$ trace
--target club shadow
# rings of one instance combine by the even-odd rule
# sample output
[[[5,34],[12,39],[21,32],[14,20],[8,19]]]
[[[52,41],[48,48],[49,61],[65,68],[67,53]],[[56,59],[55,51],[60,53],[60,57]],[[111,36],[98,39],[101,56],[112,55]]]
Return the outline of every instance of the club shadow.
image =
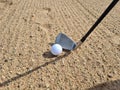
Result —
[[[31,74],[32,72],[37,71],[37,70],[47,66],[47,65],[56,63],[58,61],[61,60],[63,58],[67,57],[71,52],[68,52],[63,55],[56,57],[50,54],[50,52],[46,52],[47,54],[44,57],[49,58],[49,57],[52,58],[52,57],[55,57],[55,59],[51,61],[45,63],[33,69],[20,74],[14,77],[13,77],[1,83],[0,83],[0,87],[6,86],[6,85],[10,84],[11,82],[16,81],[18,79],[22,78],[23,77],[27,76],[28,74]],[[50,55],[49,54],[50,54]],[[48,55],[48,56],[47,56]]]
[[[86,90],[120,90],[120,79],[118,80],[112,81],[103,83],[92,87]]]

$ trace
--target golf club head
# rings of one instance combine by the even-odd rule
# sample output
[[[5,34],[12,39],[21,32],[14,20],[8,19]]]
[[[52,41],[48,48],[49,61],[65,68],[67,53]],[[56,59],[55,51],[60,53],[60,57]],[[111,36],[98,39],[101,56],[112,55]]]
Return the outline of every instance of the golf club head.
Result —
[[[59,33],[57,37],[56,38],[55,42],[56,44],[60,44],[61,45],[63,49],[68,50],[72,50],[76,47],[76,43],[71,39],[69,37],[62,33]]]

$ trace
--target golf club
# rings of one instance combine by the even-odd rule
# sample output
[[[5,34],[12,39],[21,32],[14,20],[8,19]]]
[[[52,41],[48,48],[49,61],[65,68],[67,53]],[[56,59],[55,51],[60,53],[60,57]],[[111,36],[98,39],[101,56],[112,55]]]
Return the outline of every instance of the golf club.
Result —
[[[56,44],[60,44],[61,45],[63,49],[68,50],[73,50],[80,46],[87,38],[93,31],[103,19],[109,12],[117,3],[119,0],[113,0],[110,4],[102,14],[93,25],[88,31],[82,38],[83,39],[81,39],[76,43],[70,38],[66,35],[62,33],[59,33],[57,37],[56,38],[55,42]]]

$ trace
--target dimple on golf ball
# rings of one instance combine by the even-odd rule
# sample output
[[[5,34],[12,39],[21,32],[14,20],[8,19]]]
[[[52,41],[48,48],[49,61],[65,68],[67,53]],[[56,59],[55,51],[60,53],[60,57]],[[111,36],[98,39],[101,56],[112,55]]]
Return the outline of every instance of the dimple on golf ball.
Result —
[[[54,55],[58,55],[62,53],[62,46],[58,44],[54,44],[51,48],[51,53]]]

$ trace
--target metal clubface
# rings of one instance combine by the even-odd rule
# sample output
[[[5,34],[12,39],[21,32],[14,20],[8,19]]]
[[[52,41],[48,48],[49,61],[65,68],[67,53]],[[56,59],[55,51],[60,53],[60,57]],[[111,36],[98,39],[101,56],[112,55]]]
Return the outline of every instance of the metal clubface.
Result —
[[[61,45],[63,49],[69,50],[73,50],[76,46],[76,43],[71,39],[69,37],[62,33],[59,33],[57,37],[56,38],[55,43],[60,44]]]
[[[67,36],[65,34],[61,33],[56,37],[56,39],[55,43],[60,44],[61,45],[63,49],[70,50],[72,50],[76,48],[82,44],[86,39],[93,31],[104,18],[110,11],[117,3],[119,0],[113,0],[110,4],[102,14],[92,26],[88,31],[82,38],[82,39],[79,40],[79,42],[77,42],[77,44],[71,39]]]

